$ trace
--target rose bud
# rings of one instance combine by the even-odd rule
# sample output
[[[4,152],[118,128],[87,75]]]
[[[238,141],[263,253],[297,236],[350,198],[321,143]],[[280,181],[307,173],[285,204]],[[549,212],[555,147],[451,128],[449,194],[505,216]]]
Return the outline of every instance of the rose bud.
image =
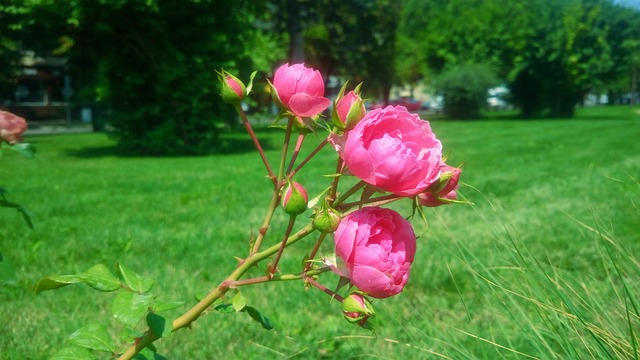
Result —
[[[392,296],[402,291],[409,278],[410,267],[414,259],[416,248],[416,236],[410,223],[394,210],[377,207],[365,207],[344,216],[334,234],[336,255],[344,262],[347,273],[340,276],[346,275],[354,286],[364,293],[375,298],[384,298]]]
[[[366,109],[364,105],[364,102],[360,95],[360,90],[361,84],[359,85],[353,90],[344,95],[343,95],[346,84],[345,84],[338,95],[335,101],[332,113],[332,117],[334,124],[339,128],[349,130],[353,128],[366,114]]]
[[[329,207],[325,207],[317,212],[313,220],[313,224],[315,228],[321,232],[325,232],[330,233],[334,232],[337,228],[340,222],[341,217],[339,213],[335,210]]]
[[[362,293],[357,291],[352,293],[344,299],[342,303],[343,309],[343,314],[346,320],[352,323],[356,323],[360,326],[368,328],[367,320],[372,316],[376,315],[370,302],[364,297]]]
[[[286,64],[278,68],[275,73],[272,85],[272,95],[275,102],[295,115],[301,117],[312,117],[319,114],[327,108],[330,104],[330,100],[324,97],[324,81],[319,71],[306,67],[302,64],[295,64],[290,66]]]
[[[21,136],[27,129],[27,124],[24,118],[18,116],[12,113],[5,111],[0,111],[0,141],[4,140],[5,141],[10,144],[14,144],[22,139]]]
[[[239,104],[244,97],[246,96],[247,92],[246,86],[236,77],[232,75],[224,70],[220,71],[222,72],[218,72],[218,76],[222,86],[221,96],[226,103],[233,104]]]
[[[443,163],[441,166],[441,174],[438,180],[426,189],[426,191],[418,195],[418,200],[421,205],[427,207],[434,207],[451,203],[457,199],[457,192],[458,184],[461,173],[461,168],[455,168]]]
[[[437,180],[440,174],[440,168],[442,153],[442,147],[440,142],[432,131],[428,122],[421,119],[418,115],[409,113],[403,106],[390,106],[371,111],[351,130],[347,134],[343,146],[336,146],[349,171],[354,175],[369,184],[400,196],[416,196]]]
[[[285,185],[285,189],[282,195],[281,202],[282,207],[285,211],[287,213],[291,215],[298,215],[302,213],[307,210],[308,198],[307,192],[304,187],[300,184],[296,182],[289,182]]]

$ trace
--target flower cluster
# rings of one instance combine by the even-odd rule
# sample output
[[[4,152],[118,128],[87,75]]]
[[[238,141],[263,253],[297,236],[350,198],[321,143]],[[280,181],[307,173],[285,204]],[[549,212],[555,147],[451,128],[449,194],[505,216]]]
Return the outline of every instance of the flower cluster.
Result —
[[[293,219],[315,205],[320,205],[314,209],[313,226],[323,234],[333,233],[336,262],[328,262],[332,270],[350,282],[358,290],[343,298],[344,314],[349,321],[364,326],[373,312],[370,302],[365,298],[386,298],[402,292],[409,279],[410,271],[416,252],[416,236],[411,223],[396,211],[380,206],[392,201],[409,198],[418,206],[433,207],[457,202],[457,191],[461,169],[447,165],[443,160],[441,143],[432,130],[429,122],[401,106],[389,106],[367,112],[361,93],[361,83],[348,92],[344,85],[333,102],[330,122],[325,122],[321,115],[332,104],[325,96],[324,80],[319,72],[302,64],[285,64],[277,69],[271,82],[272,97],[282,110],[282,118],[289,118],[290,123],[307,129],[300,132],[302,136],[321,122],[333,128],[324,143],[332,143],[338,155],[338,175],[352,175],[361,181],[352,189],[342,194],[336,190],[340,176],[336,177],[328,193],[319,195],[320,201],[310,206],[306,189],[300,183],[292,181],[295,171],[280,174],[274,182],[279,190],[281,206]],[[244,84],[228,73],[222,73],[224,100],[232,103],[241,101],[247,94]],[[364,188],[359,201],[346,203],[345,199]],[[269,170],[267,159],[263,158]]]

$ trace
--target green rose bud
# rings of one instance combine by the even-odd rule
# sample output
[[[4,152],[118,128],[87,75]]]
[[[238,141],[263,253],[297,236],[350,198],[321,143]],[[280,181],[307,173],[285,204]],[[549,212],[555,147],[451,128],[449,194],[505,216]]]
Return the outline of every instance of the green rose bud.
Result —
[[[340,214],[335,210],[328,207],[324,207],[316,213],[313,220],[313,224],[317,230],[322,232],[333,233],[337,228],[340,222],[341,218]]]
[[[369,328],[367,322],[369,318],[375,314],[375,313],[371,304],[364,296],[361,292],[355,291],[345,298],[342,303],[343,307],[343,314],[346,320],[351,323],[355,323],[362,327]]]
[[[222,86],[221,96],[226,103],[233,104],[239,104],[244,97],[246,96],[247,92],[246,86],[236,77],[232,75],[224,70],[220,71],[222,72],[218,72],[218,76]]]
[[[287,182],[281,199],[281,204],[286,213],[293,215],[298,215],[302,213],[307,210],[308,198],[307,192],[302,185],[296,182]]]

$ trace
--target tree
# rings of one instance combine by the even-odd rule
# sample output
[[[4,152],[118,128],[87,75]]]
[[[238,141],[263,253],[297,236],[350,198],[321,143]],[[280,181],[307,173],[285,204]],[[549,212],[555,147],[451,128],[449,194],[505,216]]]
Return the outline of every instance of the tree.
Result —
[[[611,45],[608,40],[611,29],[607,11],[612,2],[605,0],[562,0],[550,2],[543,0],[520,2],[505,0],[463,0],[455,2],[408,0],[404,10],[400,28],[404,38],[413,39],[418,43],[416,49],[422,53],[428,68],[436,74],[458,65],[468,63],[484,63],[491,67],[511,88],[513,99],[520,107],[523,117],[546,116],[572,116],[575,104],[596,84],[607,80],[614,65]]]
[[[223,68],[248,77],[250,70],[270,70],[270,64],[281,55],[271,46],[277,39],[269,36],[267,31],[255,25],[269,12],[264,11],[265,1],[247,2],[205,0],[174,1],[170,0],[73,0],[61,3],[43,0],[35,3],[30,15],[37,20],[47,17],[49,21],[35,21],[30,29],[33,34],[42,33],[42,26],[53,27],[49,32],[72,39],[73,43],[66,55],[70,57],[70,70],[80,88],[89,89],[79,94],[83,99],[111,108],[114,114],[109,118],[121,145],[132,150],[152,154],[196,154],[220,150],[219,130],[223,124],[233,122],[235,116],[217,95],[215,69]]]
[[[307,64],[320,70],[327,80],[331,74],[351,79],[356,83],[367,78],[364,90],[387,99],[396,77],[393,65],[396,52],[396,32],[402,2],[387,0],[353,0],[349,1],[329,0],[313,1],[297,0],[280,1],[280,14],[289,18],[280,19],[282,23],[291,23],[290,17],[296,14],[291,12],[293,4],[298,14],[295,21],[300,23],[304,45],[304,59]],[[296,32],[289,31],[290,41],[296,44]]]

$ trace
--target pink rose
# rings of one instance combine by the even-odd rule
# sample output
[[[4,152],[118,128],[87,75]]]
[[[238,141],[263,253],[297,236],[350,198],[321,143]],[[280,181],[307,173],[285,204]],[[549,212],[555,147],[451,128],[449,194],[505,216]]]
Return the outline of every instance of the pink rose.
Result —
[[[441,174],[440,178],[426,189],[426,191],[418,195],[418,201],[423,206],[430,207],[434,207],[442,205],[450,204],[452,200],[457,200],[457,192],[458,184],[461,173],[461,169],[452,167],[443,163],[440,170]]]
[[[374,298],[385,298],[401,292],[408,281],[410,266],[414,259],[416,248],[416,238],[412,227],[409,222],[396,212],[389,209],[377,207],[365,207],[347,215],[343,218],[334,234],[336,255],[345,262],[347,275],[353,284],[363,292]]]
[[[311,117],[317,115],[327,108],[330,104],[330,100],[324,97],[324,82],[319,71],[310,68],[306,68],[303,64],[295,64],[290,66],[286,63],[276,70],[273,82],[274,94],[274,99],[283,106],[299,117]]]
[[[21,135],[25,132],[27,128],[27,124],[24,118],[18,116],[12,113],[4,111],[0,111],[0,137],[10,144],[13,144],[20,140],[21,140]]]
[[[420,119],[418,115],[409,113],[403,106],[389,106],[383,109],[377,109],[370,112],[349,132],[343,146],[339,141],[332,141],[351,173],[364,181],[385,191],[391,192],[400,196],[414,196],[422,192],[439,177],[442,147],[440,142],[432,131],[428,122]]]

